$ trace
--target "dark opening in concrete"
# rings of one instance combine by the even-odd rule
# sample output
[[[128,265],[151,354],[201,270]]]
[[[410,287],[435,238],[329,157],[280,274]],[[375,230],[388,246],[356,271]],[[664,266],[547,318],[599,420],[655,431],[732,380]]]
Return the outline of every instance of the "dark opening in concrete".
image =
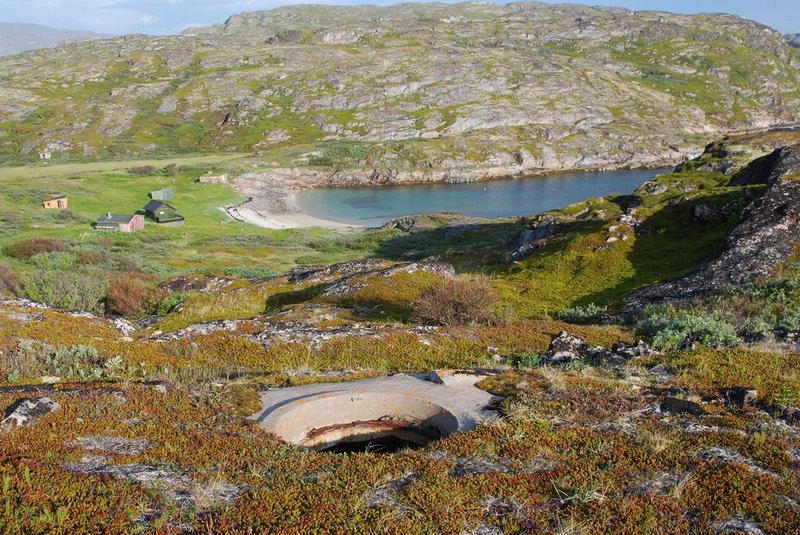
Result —
[[[392,453],[406,449],[411,449],[424,446],[433,441],[442,438],[446,433],[434,425],[409,422],[385,417],[380,419],[371,421],[359,421],[341,424],[337,424],[309,432],[305,441],[306,446],[319,451],[337,453],[369,452],[374,453]]]
[[[318,451],[326,453],[341,454],[364,453],[391,454],[405,450],[420,447],[419,444],[413,443],[394,436],[385,436],[385,437],[370,439],[338,442]]]

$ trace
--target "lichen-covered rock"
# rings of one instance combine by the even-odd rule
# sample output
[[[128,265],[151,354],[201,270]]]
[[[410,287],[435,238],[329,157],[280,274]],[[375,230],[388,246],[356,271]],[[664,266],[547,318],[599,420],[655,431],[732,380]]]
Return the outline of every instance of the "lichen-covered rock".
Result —
[[[404,505],[395,497],[395,493],[419,479],[419,473],[411,472],[397,479],[392,480],[381,486],[364,492],[363,498],[368,507],[389,507],[396,510],[399,513],[406,513],[412,510]]]
[[[635,358],[650,356],[658,353],[651,346],[642,340],[638,340],[634,345],[619,343],[615,344],[610,350],[600,346],[594,346],[587,344],[583,338],[562,330],[551,342],[547,352],[542,357],[542,362],[548,364],[563,364],[582,359],[593,365],[621,365]]]
[[[568,362],[579,359],[581,355],[588,347],[584,339],[576,335],[571,334],[566,331],[561,331],[551,342],[547,352],[543,357],[548,363],[557,364]]]
[[[142,453],[151,446],[147,439],[130,439],[112,436],[99,435],[97,436],[81,437],[75,441],[74,445],[88,451],[105,453],[115,455],[138,455]]]
[[[738,387],[736,388],[731,388],[723,390],[723,394],[727,401],[733,405],[741,407],[756,405],[758,398],[758,390],[754,388]]]
[[[118,331],[126,336],[131,334],[135,332],[137,328],[134,324],[129,321],[122,318],[114,318],[111,322],[112,326]]]
[[[45,415],[55,411],[61,406],[48,397],[40,398],[27,398],[19,400],[6,410],[4,418],[0,423],[0,430],[9,430],[15,427],[27,426],[33,424]]]
[[[422,272],[434,274],[446,278],[454,278],[456,273],[454,266],[447,263],[435,261],[421,261],[411,263],[399,264],[382,269],[364,272],[357,272],[346,276],[328,285],[321,294],[325,297],[331,297],[352,294],[356,292],[367,285],[370,280],[375,277],[390,277],[400,273],[412,274],[418,272]]]
[[[209,292],[221,290],[233,284],[234,280],[226,277],[198,276],[182,276],[165,283],[162,287],[171,292]]]
[[[79,461],[66,463],[65,468],[71,472],[107,476],[138,483],[147,488],[157,489],[181,506],[190,506],[204,509],[210,506],[231,502],[246,489],[242,486],[238,486],[222,481],[214,481],[206,483],[194,480],[183,472],[167,467],[163,467],[146,464],[139,464],[121,465],[109,463],[104,456],[87,456]]]
[[[734,515],[727,520],[715,523],[713,526],[717,534],[758,535],[764,535],[764,532],[761,528],[758,523],[738,515]]]
[[[324,282],[337,277],[341,278],[364,273],[378,269],[386,266],[387,262],[383,260],[371,258],[359,260],[329,265],[325,267],[297,267],[288,272],[288,282],[295,284],[301,282]]]

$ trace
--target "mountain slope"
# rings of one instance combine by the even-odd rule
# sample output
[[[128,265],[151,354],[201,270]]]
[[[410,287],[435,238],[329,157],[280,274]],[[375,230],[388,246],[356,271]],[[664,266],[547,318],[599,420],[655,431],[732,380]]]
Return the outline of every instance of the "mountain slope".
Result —
[[[726,15],[681,16],[665,13],[533,3],[504,6],[477,3],[456,5],[420,4],[387,7],[298,6],[234,16],[223,25],[191,30],[174,37],[131,36],[75,45],[0,61],[0,137],[0,162],[33,161],[40,150],[49,149],[55,158],[99,158],[209,151],[256,151],[280,165],[430,169],[513,168],[518,170],[631,166],[669,163],[699,152],[709,137],[731,131],[763,128],[800,121],[800,51],[787,45],[782,35],[762,25]]]
[[[32,50],[54,47],[69,42],[74,42],[99,37],[99,34],[91,32],[63,30],[40,25],[31,24],[11,23],[0,22],[0,56],[12,55]]]
[[[785,36],[788,43],[792,46],[796,48],[800,48],[800,33],[798,34],[789,34]]]

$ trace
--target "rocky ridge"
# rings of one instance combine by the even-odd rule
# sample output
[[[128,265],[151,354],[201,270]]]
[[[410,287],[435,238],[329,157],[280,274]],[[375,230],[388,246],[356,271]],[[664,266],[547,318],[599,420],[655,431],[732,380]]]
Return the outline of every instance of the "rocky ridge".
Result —
[[[771,28],[725,15],[682,16],[667,13],[533,3],[504,6],[472,3],[459,5],[420,4],[385,7],[296,6],[234,16],[226,24],[169,37],[129,36],[77,44],[0,60],[0,160],[26,163],[49,151],[54,159],[144,156],[202,150],[256,152],[259,156],[244,163],[240,172],[261,166],[267,180],[333,185],[367,182],[472,180],[553,170],[662,165],[696,155],[700,140],[722,133],[797,123],[800,53]]]

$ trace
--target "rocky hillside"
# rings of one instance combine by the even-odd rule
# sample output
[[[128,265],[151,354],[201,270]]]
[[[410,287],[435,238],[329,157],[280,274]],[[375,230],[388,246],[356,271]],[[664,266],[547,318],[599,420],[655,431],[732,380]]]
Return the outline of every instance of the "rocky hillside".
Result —
[[[30,24],[8,23],[0,22],[0,56],[5,56],[17,54],[27,51],[54,47],[65,43],[79,41],[99,37],[99,35],[91,32],[63,30],[40,25]]]
[[[789,34],[785,36],[790,45],[796,47],[796,48],[800,48],[800,34]]]
[[[653,301],[685,299],[730,287],[736,287],[767,278],[789,259],[796,255],[800,241],[800,203],[800,145],[778,148],[772,153],[756,160],[733,177],[730,184],[740,186],[767,184],[768,188],[765,194],[751,203],[743,213],[740,223],[727,238],[725,251],[721,256],[688,276],[652,287],[639,294],[636,300]],[[706,206],[700,209],[695,208],[696,215],[709,219],[723,217],[726,207],[713,208]]]
[[[683,16],[665,13],[533,3],[502,6],[475,3],[458,5],[419,4],[388,7],[292,7],[231,17],[224,25],[191,30],[174,37],[130,36],[79,44],[0,60],[0,161],[10,164],[36,160],[40,151],[51,151],[53,159],[127,157],[207,151],[252,151],[281,167],[452,169],[517,167],[523,170],[653,165],[673,162],[698,153],[708,139],[722,132],[755,129],[797,122],[800,105],[800,52],[787,45],[782,35],[762,25],[726,15]]]

